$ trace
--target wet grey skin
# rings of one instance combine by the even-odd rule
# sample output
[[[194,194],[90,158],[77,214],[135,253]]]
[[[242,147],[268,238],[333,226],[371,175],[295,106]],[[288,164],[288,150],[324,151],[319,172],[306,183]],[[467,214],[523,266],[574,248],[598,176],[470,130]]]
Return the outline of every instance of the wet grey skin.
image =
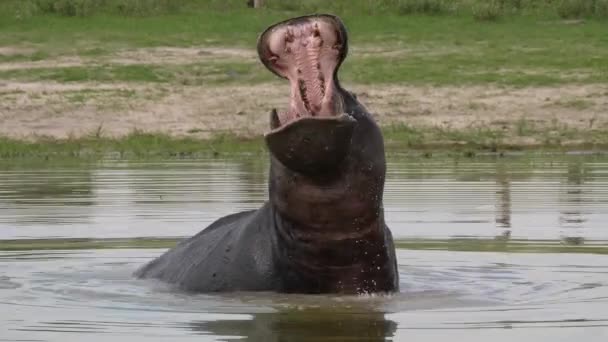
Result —
[[[272,110],[270,117],[270,131],[264,135],[270,153],[269,198],[259,209],[241,212],[220,218],[198,234],[181,242],[137,271],[136,277],[159,279],[189,292],[270,291],[288,293],[339,293],[344,294],[387,293],[399,291],[399,278],[392,235],[384,220],[383,197],[386,168],[383,138],[379,128],[365,108],[353,94],[342,88],[336,74],[347,53],[347,31],[341,20],[333,15],[313,15],[289,19],[271,26],[259,36],[258,51],[261,62],[272,72],[290,81],[291,93],[288,108],[283,111]]]

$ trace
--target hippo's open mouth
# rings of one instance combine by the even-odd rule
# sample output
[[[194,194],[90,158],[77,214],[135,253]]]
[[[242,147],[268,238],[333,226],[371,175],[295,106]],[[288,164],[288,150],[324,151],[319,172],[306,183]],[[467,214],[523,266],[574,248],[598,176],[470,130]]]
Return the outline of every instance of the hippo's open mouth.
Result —
[[[305,16],[287,20],[274,25],[263,32],[258,41],[258,53],[261,61],[269,70],[281,77],[289,80],[291,92],[288,110],[282,111],[272,110],[270,122],[271,131],[265,135],[266,142],[272,155],[291,170],[308,174],[327,174],[339,169],[341,163],[348,154],[356,120],[344,110],[345,104],[342,91],[337,76],[337,72],[347,53],[347,32],[339,17],[324,14]]]
[[[343,102],[338,88],[336,74],[347,53],[347,36],[345,27],[338,17],[330,15],[312,15],[296,18],[281,22],[268,28],[260,37],[258,43],[258,52],[261,61],[269,70],[281,77],[289,80],[291,92],[288,110],[283,111],[272,110],[270,125],[273,134],[299,121],[308,121],[312,119],[319,119],[323,121],[340,121],[345,119],[342,114]]]

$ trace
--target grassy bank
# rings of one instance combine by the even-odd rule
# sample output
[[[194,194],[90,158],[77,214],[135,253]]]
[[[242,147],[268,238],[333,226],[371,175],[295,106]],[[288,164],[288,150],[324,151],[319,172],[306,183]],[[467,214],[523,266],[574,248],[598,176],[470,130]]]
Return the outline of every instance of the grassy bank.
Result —
[[[429,84],[452,84],[459,85],[487,83],[522,86],[555,85],[570,83],[608,82],[608,71],[605,67],[605,57],[608,53],[608,39],[605,33],[605,21],[591,20],[574,24],[535,16],[515,16],[493,23],[478,22],[467,16],[381,16],[346,15],[344,19],[351,32],[352,54],[342,70],[342,78],[347,82],[366,84],[390,83]],[[272,76],[260,66],[253,54],[229,61],[211,58],[202,62],[193,59],[180,65],[160,64],[150,60],[121,66],[112,56],[127,48],[210,46],[238,46],[253,51],[258,33],[269,24],[292,14],[261,11],[237,10],[233,12],[204,12],[130,19],[118,16],[101,15],[88,18],[78,18],[44,15],[18,20],[4,17],[1,26],[0,45],[28,48],[25,52],[0,57],[13,62],[55,60],[62,57],[77,56],[81,65],[63,66],[59,63],[49,63],[48,67],[0,69],[0,78],[26,81],[49,80],[64,82],[92,81],[101,82],[146,82],[183,83],[186,75],[196,75],[189,78],[193,84],[258,82],[272,80]],[[221,77],[232,74],[236,77]]]
[[[0,160],[40,159],[45,160],[60,158],[94,159],[107,158],[119,159],[142,158],[184,158],[232,156],[244,153],[251,154],[263,154],[268,152],[261,136],[245,138],[232,135],[215,136],[209,139],[200,139],[185,137],[173,137],[163,134],[155,134],[134,132],[124,137],[111,138],[93,134],[81,138],[65,139],[39,138],[34,141],[0,138]],[[608,151],[608,130],[577,130],[557,127],[552,131],[534,129],[530,123],[522,123],[522,130],[518,132],[506,132],[501,130],[479,129],[455,130],[435,128],[417,129],[403,125],[394,125],[383,128],[386,149],[387,153],[404,153],[425,155],[444,154],[471,156],[481,152],[501,153],[512,151],[560,152],[576,150],[599,151]]]
[[[108,138],[93,134],[83,138],[65,139],[40,138],[33,141],[28,141],[5,138],[0,138],[0,159],[41,159],[64,158],[95,159],[108,157],[121,159],[130,158],[185,158],[209,156],[217,156],[221,154],[256,153],[264,153],[264,147],[261,139],[245,139],[227,135],[204,140],[189,138],[181,138],[160,134],[154,134],[138,132],[134,132],[122,138]]]
[[[423,14],[434,15],[471,15],[480,20],[494,20],[506,15],[519,15],[540,14],[565,18],[608,17],[608,1],[604,0],[380,0],[372,1],[350,0],[334,0],[330,2],[321,0],[265,0],[259,10],[318,12],[328,11],[341,14],[356,13],[366,13],[376,15],[391,13],[401,15]],[[53,14],[72,17],[86,17],[98,14],[109,14],[133,17],[214,10],[234,10],[253,6],[253,1],[233,0],[72,0],[6,0],[3,9],[12,11],[21,17],[25,17],[40,14]]]
[[[297,1],[267,0],[263,9],[247,9],[245,1],[135,0],[8,0],[0,3],[0,80],[0,120],[7,128],[2,133],[13,137],[0,139],[0,158],[108,155],[167,156],[264,151],[261,138],[245,139],[235,136],[244,130],[259,138],[259,128],[251,129],[254,121],[282,96],[277,92],[254,91],[256,85],[280,88],[286,86],[261,66],[255,54],[256,36],[270,24],[288,17],[314,12],[339,13],[350,30],[351,53],[340,73],[345,87],[356,88],[364,102],[381,120],[389,150],[472,150],[495,151],[515,149],[600,149],[608,146],[608,119],[602,107],[608,106],[608,85],[606,18],[608,0],[375,0]],[[146,132],[162,131],[166,134],[137,132],[121,138],[108,138],[95,132],[66,139],[40,137],[47,134],[63,137],[103,124],[110,136],[125,134],[118,119],[135,113],[130,127],[153,127]],[[235,118],[236,125],[219,127],[223,137],[204,138],[197,136],[183,138],[185,132],[214,131],[217,118]],[[472,89],[462,103],[455,103],[462,97],[451,95],[455,89]],[[161,121],[154,109],[161,107],[175,122]],[[239,93],[217,104],[218,94],[235,92],[237,86]],[[16,138],[23,136],[37,137],[33,143]],[[501,95],[502,89],[526,90]],[[482,94],[479,89],[495,89],[493,94]],[[442,92],[431,97],[428,89]],[[195,112],[188,117],[178,116],[184,112]],[[525,93],[530,104],[521,104]],[[181,130],[162,130],[173,125]],[[444,99],[441,105],[428,105]]]

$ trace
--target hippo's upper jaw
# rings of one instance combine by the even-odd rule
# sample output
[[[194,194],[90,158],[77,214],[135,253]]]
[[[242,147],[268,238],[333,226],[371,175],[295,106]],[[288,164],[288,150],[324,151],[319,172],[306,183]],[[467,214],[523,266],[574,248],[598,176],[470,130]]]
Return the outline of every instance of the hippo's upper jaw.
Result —
[[[279,113],[276,109],[271,112],[270,123],[271,131],[266,134],[266,142],[271,152],[279,161],[292,170],[305,173],[326,172],[339,165],[349,150],[352,133],[357,120],[345,113],[344,92],[339,85],[337,72],[347,53],[347,35],[345,27],[338,17],[330,15],[311,15],[287,20],[273,25],[263,32],[258,41],[258,52],[261,61],[269,70],[290,82],[291,95],[288,109]]]

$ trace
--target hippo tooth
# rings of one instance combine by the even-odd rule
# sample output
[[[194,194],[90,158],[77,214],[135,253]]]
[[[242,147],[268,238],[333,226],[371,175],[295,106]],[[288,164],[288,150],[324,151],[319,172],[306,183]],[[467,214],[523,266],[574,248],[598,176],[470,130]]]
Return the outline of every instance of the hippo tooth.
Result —
[[[279,127],[280,126],[280,122],[277,111],[276,109],[272,109],[270,116],[270,121],[271,129],[275,129]]]

